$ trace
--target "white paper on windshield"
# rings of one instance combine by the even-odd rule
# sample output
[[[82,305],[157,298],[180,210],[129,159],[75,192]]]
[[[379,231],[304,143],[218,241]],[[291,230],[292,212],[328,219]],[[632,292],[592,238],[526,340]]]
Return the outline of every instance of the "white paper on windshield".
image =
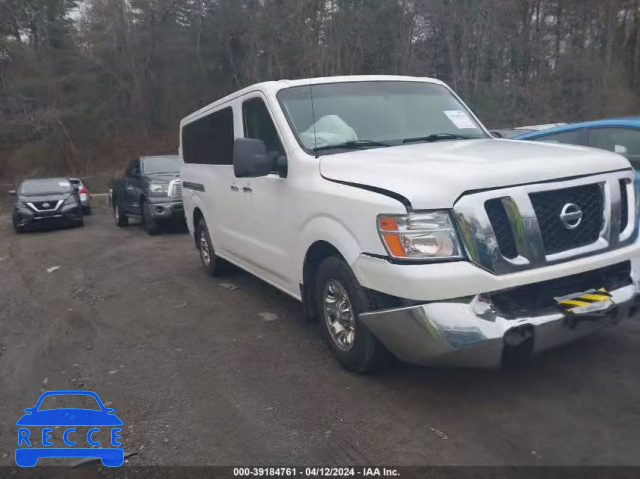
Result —
[[[467,114],[466,112],[458,110],[453,110],[451,111],[445,111],[443,112],[455,126],[459,129],[477,129],[477,127],[472,120]]]

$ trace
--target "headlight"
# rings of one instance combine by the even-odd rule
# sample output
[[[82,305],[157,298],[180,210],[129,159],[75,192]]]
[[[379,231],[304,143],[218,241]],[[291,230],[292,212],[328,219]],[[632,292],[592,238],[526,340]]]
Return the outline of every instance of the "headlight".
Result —
[[[75,205],[76,203],[76,199],[73,195],[69,197],[64,201],[63,205]]]
[[[153,193],[168,193],[168,184],[151,183],[150,186],[150,191]]]
[[[454,259],[462,257],[462,250],[449,213],[444,211],[433,211],[435,212],[416,213],[400,216],[378,216],[378,230],[382,240],[388,252],[393,258],[408,259]]]

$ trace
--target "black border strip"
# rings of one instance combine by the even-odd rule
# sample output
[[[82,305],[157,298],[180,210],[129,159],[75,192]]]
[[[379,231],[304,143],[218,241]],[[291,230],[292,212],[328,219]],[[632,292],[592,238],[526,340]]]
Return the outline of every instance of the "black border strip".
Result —
[[[198,183],[186,182],[182,182],[183,188],[184,188],[202,192],[205,192],[205,188],[203,184]]]
[[[332,179],[322,175],[322,177],[328,181],[340,184],[357,188],[369,191],[383,195],[389,197],[398,201],[402,203],[406,208],[408,212],[414,211],[409,200],[405,197],[392,191],[377,187],[356,183]]]

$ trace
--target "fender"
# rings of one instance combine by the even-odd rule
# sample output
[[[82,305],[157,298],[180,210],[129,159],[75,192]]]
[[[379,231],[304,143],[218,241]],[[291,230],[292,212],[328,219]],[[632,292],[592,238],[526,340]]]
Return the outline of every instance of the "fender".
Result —
[[[353,264],[362,252],[362,248],[357,239],[355,234],[351,232],[347,226],[337,218],[326,215],[318,216],[312,218],[303,225],[299,237],[299,249],[296,255],[296,268],[297,280],[299,284],[303,283],[303,271],[306,254],[310,247],[315,243],[319,241],[325,241],[335,247],[345,259],[349,265]]]

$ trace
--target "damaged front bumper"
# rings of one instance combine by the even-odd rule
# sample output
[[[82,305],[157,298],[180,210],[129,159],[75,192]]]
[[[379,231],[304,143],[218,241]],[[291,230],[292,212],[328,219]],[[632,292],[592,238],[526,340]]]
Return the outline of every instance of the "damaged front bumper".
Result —
[[[634,315],[638,307],[640,287],[630,270],[630,266],[627,262],[616,266],[618,270],[604,268],[600,277],[611,275],[607,289],[611,302],[603,311],[580,314],[565,311],[553,300],[564,287],[565,293],[590,290],[585,285],[600,287],[593,272],[520,288],[509,291],[474,296],[361,314],[360,319],[385,346],[401,360],[421,365],[496,368],[501,365],[506,354],[518,350],[529,356],[583,337],[595,331]],[[549,301],[538,301],[531,295],[544,295]],[[577,288],[570,292],[567,287]]]

